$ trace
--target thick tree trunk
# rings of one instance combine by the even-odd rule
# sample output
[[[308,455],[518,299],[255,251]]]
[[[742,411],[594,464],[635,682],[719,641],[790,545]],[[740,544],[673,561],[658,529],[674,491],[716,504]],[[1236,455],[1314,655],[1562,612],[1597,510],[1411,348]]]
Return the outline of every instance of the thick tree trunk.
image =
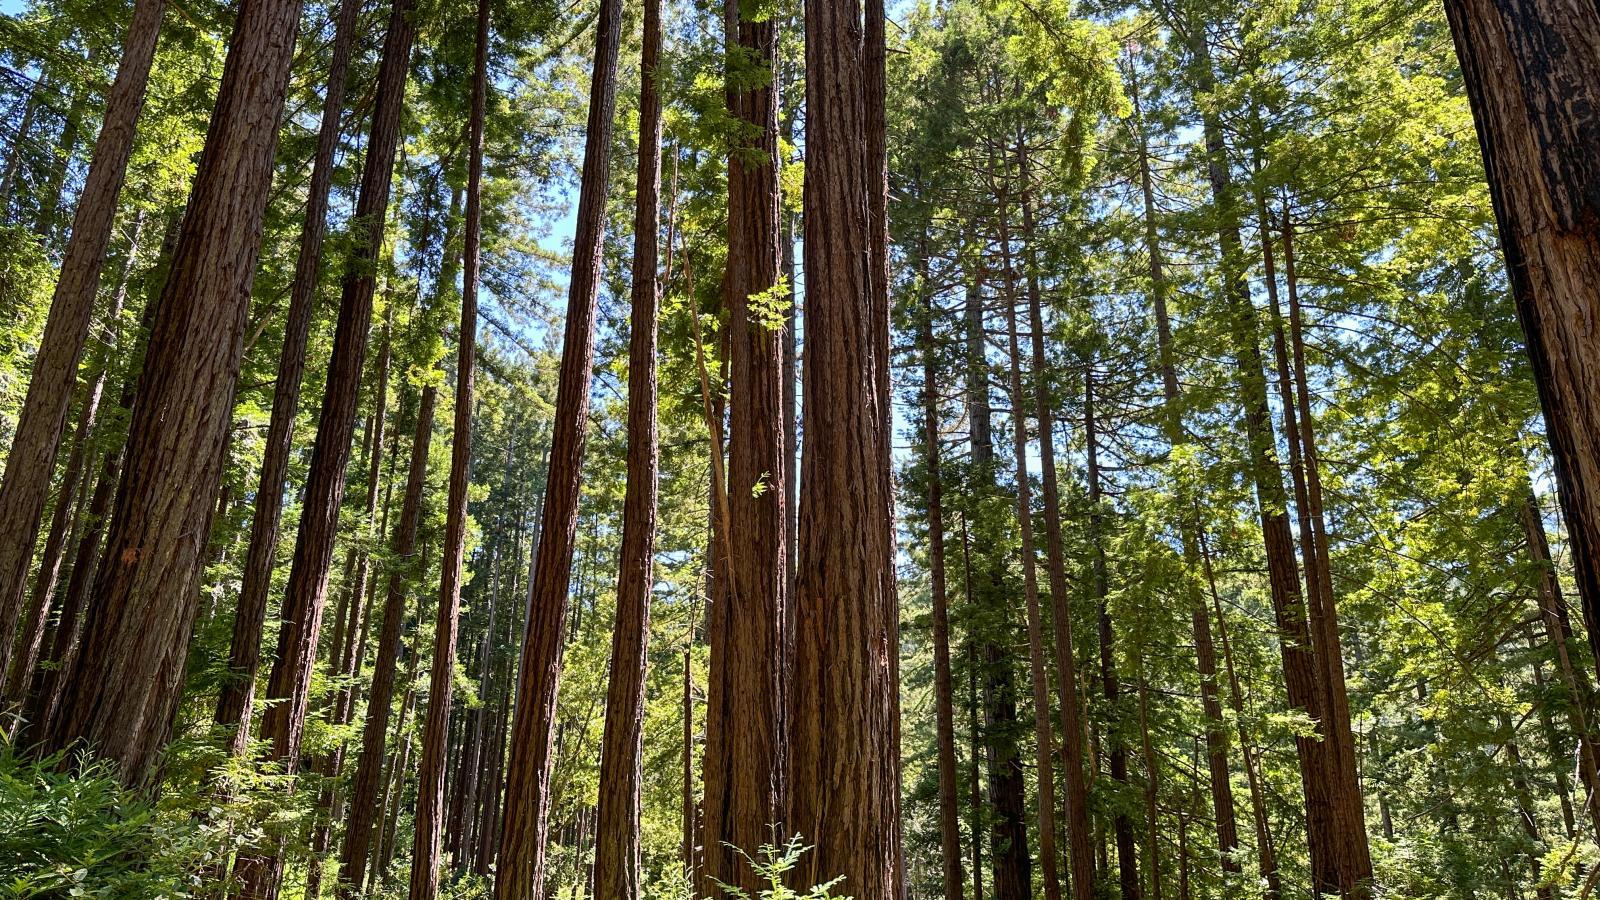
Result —
[[[285,485],[319,275],[335,151],[338,146],[348,68],[361,4],[358,0],[340,0],[322,113],[307,194],[306,207],[274,390],[272,413],[264,443],[264,456],[254,503],[251,534],[242,575],[229,658],[229,679],[223,683],[215,714],[216,724],[234,731],[230,749],[235,754],[242,753],[248,741],[253,698],[272,571],[276,557]]]
[[[197,582],[227,435],[278,130],[300,8],[299,0],[242,0],[201,164],[159,306],[130,424],[127,458],[80,652],[67,683],[61,714],[48,745],[61,749],[81,739],[118,764],[125,782],[143,783],[170,732],[198,605]]]
[[[881,248],[887,187],[883,156],[883,8],[870,0],[863,11],[855,0],[811,0],[806,4],[807,162],[805,213],[808,328],[800,521],[800,570],[797,574],[790,762],[789,829],[815,844],[794,873],[794,882],[809,885],[841,875],[856,900],[899,900],[905,894],[900,812],[898,632],[889,429],[887,288]]]
[[[540,900],[543,893],[555,711],[562,661],[562,636],[573,556],[589,405],[594,328],[609,170],[622,13],[620,0],[602,0],[598,15],[596,42],[560,376],[541,528],[542,544],[534,568],[515,706],[495,900]]]
[[[1510,280],[1544,409],[1579,592],[1589,623],[1600,622],[1600,392],[1593,387],[1600,379],[1600,336],[1593,330],[1593,310],[1600,305],[1600,158],[1595,151],[1600,139],[1600,6],[1537,0],[1447,0],[1445,5],[1480,140]],[[1590,629],[1591,646],[1600,646],[1600,632]]]
[[[656,77],[661,40],[660,1],[647,0],[644,11],[639,132],[639,158],[635,189],[634,242],[628,372],[627,475],[617,593],[617,606],[602,746],[594,881],[598,897],[638,900],[643,889],[640,831],[644,704],[658,483],[657,374],[657,332],[661,109]]]
[[[740,137],[728,156],[728,248],[723,301],[729,312],[728,573],[724,602],[713,604],[708,622],[712,631],[705,776],[706,877],[755,894],[763,882],[741,856],[773,841],[773,826],[783,835],[785,741],[783,704],[788,654],[786,603],[787,479],[783,414],[783,334],[773,289],[779,278],[780,250],[776,68],[777,17],[743,7],[751,0],[727,0],[730,86],[727,99],[730,113],[741,125]]]
[[[363,739],[352,789],[341,856],[338,889],[341,899],[359,895],[370,849],[382,773],[408,593],[412,580],[419,574],[416,562],[420,509],[433,424],[436,390],[431,384],[422,390],[418,408],[404,498],[391,547],[396,562],[389,572],[388,587],[363,728]]]
[[[942,856],[943,896],[948,900],[963,900],[964,876],[961,852],[957,787],[958,777],[955,744],[949,618],[945,558],[945,528],[942,503],[941,450],[938,362],[933,330],[935,311],[928,279],[927,233],[924,227],[922,251],[917,261],[923,290],[919,332],[923,382],[924,449],[927,483],[926,501],[932,605],[940,840]]]
[[[134,5],[117,72],[109,93],[103,121],[80,198],[45,327],[0,484],[0,674],[8,671],[36,538],[91,321],[104,258],[109,243],[159,33],[164,0],[140,0]],[[261,86],[273,119],[278,115],[270,79]],[[253,272],[237,274],[248,280]]]

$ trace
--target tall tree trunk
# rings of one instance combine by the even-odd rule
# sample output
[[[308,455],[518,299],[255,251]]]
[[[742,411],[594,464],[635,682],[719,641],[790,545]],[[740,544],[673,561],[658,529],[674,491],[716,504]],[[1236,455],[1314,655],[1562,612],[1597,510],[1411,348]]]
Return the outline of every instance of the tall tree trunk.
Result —
[[[92,93],[87,84],[74,87],[69,106],[64,116],[62,130],[50,151],[51,159],[44,182],[38,191],[38,203],[32,228],[33,232],[44,242],[50,242],[55,232],[69,169],[76,151],[86,107]]]
[[[408,593],[412,581],[419,573],[416,558],[420,508],[432,433],[436,388],[431,384],[421,391],[412,443],[406,489],[391,546],[395,562],[389,570],[388,587],[363,728],[363,740],[353,784],[340,862],[339,895],[342,899],[359,895],[369,853],[379,794]]]
[[[1180,535],[1187,576],[1185,581],[1205,723],[1206,754],[1213,814],[1221,867],[1225,873],[1240,873],[1238,828],[1230,775],[1227,732],[1218,693],[1216,655],[1209,614],[1198,585],[1199,552],[1196,534],[1198,527],[1192,506],[1180,501]],[[1139,144],[1140,183],[1146,248],[1149,259],[1152,304],[1157,334],[1157,348],[1163,388],[1163,429],[1169,451],[1186,442],[1168,302],[1172,287],[1167,279],[1157,220],[1153,176],[1135,63],[1130,59],[1129,80]]]
[[[602,746],[594,880],[597,895],[620,900],[639,900],[643,886],[640,831],[644,704],[658,483],[657,372],[658,259],[661,119],[657,74],[661,37],[660,0],[647,0],[644,11],[639,128],[639,159],[636,179],[628,378],[627,475],[617,593],[617,606]]]
[[[1341,889],[1347,896],[1370,896],[1373,868],[1366,829],[1364,803],[1358,775],[1354,735],[1352,731],[1334,589],[1313,412],[1310,403],[1302,310],[1296,277],[1292,218],[1286,201],[1283,216],[1284,275],[1289,305],[1289,328],[1294,405],[1298,415],[1298,429],[1289,441],[1298,441],[1305,485],[1305,503],[1301,518],[1302,547],[1309,541],[1313,552],[1306,557],[1310,625],[1321,670],[1325,716],[1322,726],[1328,746],[1328,775],[1339,844]]]
[[[469,488],[482,217],[481,194],[490,20],[490,0],[478,0],[473,81],[468,142],[469,168],[466,201],[463,292],[458,337],[457,377],[442,574],[426,720],[424,724],[410,882],[410,897],[432,900],[438,893],[440,843],[444,797],[446,740],[451,714]]]
[[[1002,644],[1010,641],[991,624],[989,633],[975,647],[974,667],[982,667],[983,738],[988,798],[998,822],[988,832],[994,869],[993,887],[996,900],[1022,900],[1031,889],[1031,859],[1028,852],[1023,774],[1015,735],[1016,711],[1014,672]],[[978,265],[968,293],[964,317],[967,356],[965,388],[970,447],[976,487],[987,497],[997,493],[985,326],[984,321],[984,269]],[[983,569],[975,586],[968,572],[968,602],[988,614],[998,613],[1001,630],[1010,632],[1010,605],[1002,595],[1001,562],[990,554],[979,554]]]
[[[1201,118],[1206,149],[1208,179],[1217,213],[1227,325],[1233,340],[1240,399],[1244,414],[1248,462],[1261,524],[1270,591],[1289,705],[1318,723],[1323,720],[1321,676],[1307,619],[1282,475],[1274,441],[1256,312],[1245,276],[1240,201],[1228,161],[1226,141],[1218,114],[1207,110]],[[1313,889],[1327,893],[1340,892],[1340,841],[1328,789],[1329,750],[1317,736],[1301,735],[1295,739],[1304,794]],[[1193,23],[1185,23],[1193,58],[1191,72],[1197,94],[1210,94],[1216,87],[1208,45]]]
[[[197,581],[212,513],[237,380],[247,312],[300,7],[300,0],[242,0],[200,167],[157,312],[130,425],[127,458],[80,652],[67,682],[61,714],[48,745],[60,749],[82,740],[119,765],[124,782],[144,783],[171,730],[198,605]]]
[[[139,0],[134,5],[116,75],[108,95],[102,128],[94,149],[24,401],[0,481],[0,674],[9,670],[11,654],[36,538],[92,317],[104,259],[108,247],[160,29],[164,0]],[[260,86],[273,120],[278,113],[270,78]],[[282,5],[293,4],[296,17],[299,5],[292,0],[275,0]],[[236,273],[247,282],[253,271]],[[248,232],[259,228],[259,224],[242,229]],[[270,169],[260,178],[270,180]]]
[[[265,439],[263,462],[254,501],[251,534],[242,574],[229,657],[229,677],[223,684],[214,716],[217,724],[233,730],[230,752],[240,754],[247,745],[268,593],[276,555],[284,492],[319,276],[335,152],[338,145],[349,61],[361,4],[358,0],[340,0],[321,119],[305,201],[306,207],[274,390],[272,411]]]
[[[1037,576],[1037,556],[1033,532],[1031,492],[1027,464],[1026,398],[1024,394],[1016,310],[1016,288],[1008,222],[1009,202],[1002,188],[998,220],[1002,264],[1005,278],[1005,296],[1009,357],[1009,373],[1016,499],[1024,589],[1034,721],[1039,861],[1046,900],[1060,900],[1061,894],[1057,856],[1059,835],[1056,818],[1052,736],[1048,676]],[[1052,436],[1041,433],[1040,444],[1048,443]]]
[[[712,605],[708,624],[712,630],[705,769],[706,871],[708,878],[756,894],[764,882],[742,856],[773,840],[773,826],[783,835],[785,730],[783,703],[787,673],[786,602],[787,475],[784,455],[782,322],[773,306],[783,298],[772,294],[779,278],[780,246],[776,75],[777,17],[746,7],[752,0],[727,0],[729,112],[740,123],[740,136],[728,157],[728,248],[723,301],[729,312],[728,579],[722,602]]]
[[[933,330],[935,310],[928,278],[927,229],[924,225],[921,250],[917,261],[922,291],[919,330],[923,382],[924,448],[927,483],[927,518],[932,605],[940,838],[942,857],[943,896],[948,900],[963,900],[964,880],[960,841],[952,681],[942,499],[941,452],[938,362]]]
[[[1109,586],[1107,568],[1106,537],[1103,527],[1101,476],[1098,461],[1098,425],[1095,409],[1095,362],[1092,356],[1085,361],[1084,437],[1086,449],[1086,472],[1090,510],[1088,520],[1091,548],[1091,590],[1097,604],[1100,671],[1102,686],[1108,710],[1109,769],[1112,780],[1123,790],[1128,785],[1127,748],[1119,729],[1121,685],[1115,663],[1114,631],[1108,603]],[[1143,889],[1138,870],[1138,857],[1131,821],[1126,812],[1119,808],[1112,819],[1117,852],[1120,891],[1123,900],[1138,900]]]
[[[1089,814],[1088,787],[1083,756],[1085,743],[1082,712],[1079,700],[1081,685],[1077,669],[1061,527],[1062,518],[1054,442],[1054,401],[1051,395],[1048,362],[1046,355],[1029,154],[1024,142],[1019,138],[1017,150],[1020,179],[1027,294],[1032,358],[1034,409],[1039,431],[1041,475],[1056,666],[1058,674],[1062,725],[1062,754],[1066,820],[1072,888],[1075,900],[1092,900],[1095,874]]]
[[[532,579],[515,708],[495,898],[499,900],[539,900],[543,893],[555,709],[561,671],[563,630],[574,547],[589,406],[594,324],[608,183],[622,12],[620,0],[602,0],[598,15],[596,43],[560,374],[541,529],[542,541]]]
[[[808,175],[804,189],[808,326],[800,528],[801,567],[797,575],[790,759],[789,829],[816,843],[795,871],[794,882],[808,885],[842,875],[856,900],[899,900],[905,892],[900,813],[898,630],[890,453],[886,268],[881,252],[887,185],[883,156],[883,7],[873,0],[813,0],[806,5]]]
[[[1547,0],[1447,0],[1445,7],[1477,127],[1511,285],[1526,338],[1554,456],[1559,493],[1568,528],[1576,580],[1588,623],[1600,622],[1600,394],[1589,388],[1600,376],[1600,338],[1592,328],[1592,312],[1600,303],[1600,165],[1593,151],[1600,128],[1600,9],[1591,4],[1566,5]],[[1600,647],[1600,632],[1590,629],[1591,647]]]

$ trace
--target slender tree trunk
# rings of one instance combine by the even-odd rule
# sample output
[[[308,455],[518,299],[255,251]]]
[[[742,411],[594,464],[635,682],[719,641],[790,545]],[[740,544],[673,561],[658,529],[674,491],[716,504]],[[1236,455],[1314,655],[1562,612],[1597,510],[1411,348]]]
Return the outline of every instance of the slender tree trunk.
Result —
[[[783,835],[785,739],[783,703],[787,665],[786,574],[787,499],[783,410],[783,361],[781,319],[775,318],[773,287],[778,283],[780,256],[776,66],[777,17],[743,7],[748,0],[727,0],[729,84],[727,103],[742,132],[728,156],[728,249],[723,302],[729,312],[728,579],[723,602],[712,605],[708,623],[713,632],[707,711],[707,757],[705,766],[706,876],[755,895],[763,882],[742,856],[773,840],[773,826]]]
[[[946,579],[942,493],[938,362],[933,330],[935,310],[928,279],[927,232],[924,225],[921,251],[917,261],[922,288],[920,326],[923,383],[924,451],[927,474],[927,511],[934,653],[934,687],[936,712],[939,815],[942,858],[943,895],[948,900],[963,900],[964,880],[960,842],[951,662],[949,617]]]
[[[1280,634],[1279,643],[1288,704],[1319,723],[1323,719],[1321,677],[1307,620],[1306,601],[1302,592],[1281,469],[1275,448],[1256,313],[1245,278],[1240,203],[1229,165],[1225,138],[1217,115],[1208,111],[1202,118],[1211,193],[1219,216],[1218,234],[1223,272],[1223,292],[1234,345],[1250,470],[1260,518],[1275,622]],[[1329,750],[1324,741],[1305,735],[1295,737],[1304,793],[1313,890],[1338,894],[1341,885],[1339,839],[1328,789]],[[1209,94],[1217,86],[1204,36],[1190,35],[1196,92]]]
[[[197,582],[227,435],[278,130],[300,9],[300,0],[242,0],[200,167],[158,309],[130,425],[127,458],[79,654],[69,678],[49,747],[62,749],[82,739],[120,766],[124,782],[144,783],[171,730],[198,605]]]
[[[1098,610],[1100,674],[1108,711],[1109,768],[1112,780],[1122,789],[1128,785],[1127,750],[1119,729],[1121,685],[1115,663],[1114,631],[1108,603],[1109,588],[1103,523],[1101,478],[1098,461],[1098,426],[1095,409],[1095,363],[1092,357],[1085,362],[1085,394],[1084,417],[1091,553],[1091,588]],[[1120,891],[1123,900],[1138,900],[1143,890],[1138,870],[1138,857],[1131,821],[1126,812],[1119,809],[1113,816],[1113,828],[1117,850]]]
[[[1055,662],[1058,674],[1062,725],[1062,757],[1069,859],[1074,900],[1092,900],[1095,875],[1083,750],[1085,744],[1082,714],[1079,701],[1080,679],[1077,670],[1061,525],[1062,518],[1054,442],[1054,401],[1051,395],[1036,247],[1036,235],[1029,155],[1024,142],[1019,139],[1017,151],[1022,188],[1021,201],[1033,374],[1034,408],[1040,436],[1040,462],[1053,625]]]
[[[805,196],[808,347],[800,519],[801,569],[797,572],[788,828],[815,843],[794,874],[794,882],[808,885],[841,875],[856,900],[897,900],[905,895],[900,816],[898,614],[895,579],[888,384],[889,375],[886,266],[882,254],[887,183],[883,156],[883,7],[867,0],[864,12],[855,0],[814,0],[806,5],[807,119],[807,173]]]
[[[11,199],[16,180],[26,156],[25,145],[31,138],[34,120],[41,105],[41,96],[51,85],[42,73],[40,78],[29,87],[27,96],[23,103],[23,111],[14,137],[8,145],[5,173],[0,178],[0,223],[12,222],[11,209]]]
[[[1507,736],[1504,747],[1506,753],[1516,818],[1528,842],[1526,854],[1529,867],[1530,880],[1535,886],[1535,895],[1538,900],[1554,900],[1555,894],[1551,886],[1541,883],[1543,879],[1542,857],[1545,846],[1537,820],[1527,776],[1527,768],[1515,738],[1515,730],[1508,716],[1502,711],[1499,722],[1500,728]]]
[[[1255,760],[1252,742],[1246,724],[1242,690],[1235,666],[1224,613],[1216,587],[1209,551],[1202,533],[1197,533],[1198,549],[1201,555],[1202,570],[1209,590],[1213,610],[1217,618],[1217,627],[1228,679],[1230,703],[1239,732],[1242,757],[1249,787],[1257,844],[1258,867],[1265,886],[1264,897],[1268,900],[1277,900],[1283,895],[1280,875],[1276,861],[1276,849],[1267,814],[1265,791]]]
[[[1600,166],[1594,151],[1600,95],[1600,9],[1591,4],[1566,5],[1547,0],[1448,0],[1445,5],[1477,127],[1512,288],[1544,410],[1579,593],[1589,622],[1600,622],[1600,394],[1589,388],[1600,376],[1600,338],[1592,328],[1592,312],[1600,303]],[[1591,647],[1600,646],[1600,633],[1590,628]]]
[[[47,175],[38,192],[38,203],[32,230],[42,241],[49,242],[54,237],[64,193],[67,175],[77,148],[85,110],[90,98],[90,90],[86,84],[75,87],[63,124],[63,128],[50,152],[51,162],[47,169]]]
[[[621,0],[602,0],[597,21],[597,35],[574,245],[574,255],[541,530],[542,544],[535,564],[516,700],[495,900],[541,900],[543,892],[555,710],[562,663],[561,625],[565,619],[577,521],[590,392],[594,328],[616,91],[616,69],[622,17]]]
[[[378,804],[390,715],[400,652],[407,597],[412,580],[419,574],[416,558],[420,508],[432,433],[436,388],[431,384],[423,389],[419,403],[404,498],[391,547],[395,562],[389,572],[388,587],[363,728],[363,739],[352,789],[340,862],[339,897],[348,898],[359,895],[371,845],[374,820],[382,820]]]
[[[1216,656],[1209,615],[1198,585],[1199,552],[1196,536],[1197,524],[1187,505],[1180,502],[1180,530],[1184,561],[1188,572],[1186,583],[1206,730],[1207,766],[1220,864],[1225,873],[1241,872],[1236,814],[1229,767],[1227,731],[1218,694]],[[1156,216],[1154,185],[1135,64],[1130,60],[1130,87],[1139,142],[1140,179],[1146,247],[1149,260],[1151,292],[1163,386],[1163,428],[1170,451],[1186,441],[1182,421],[1182,410],[1168,301],[1172,287],[1167,279]]]
[[[661,119],[657,75],[661,35],[660,0],[647,0],[644,11],[639,132],[640,153],[636,178],[628,384],[628,440],[627,475],[617,593],[617,609],[600,765],[600,786],[594,877],[597,895],[618,900],[638,900],[643,889],[640,831],[644,704],[658,483],[657,375],[658,253]]]
[[[1578,772],[1587,796],[1595,797],[1584,804],[1596,834],[1600,834],[1600,768],[1597,764],[1600,757],[1589,715],[1593,700],[1593,689],[1585,670],[1574,665],[1569,648],[1572,637],[1569,617],[1550,551],[1542,514],[1531,491],[1521,508],[1520,518],[1528,544],[1528,556],[1539,569],[1537,596],[1541,621],[1555,657],[1557,671],[1568,695],[1567,706],[1571,729],[1578,742]]]
[[[0,483],[0,673],[9,671],[11,653],[36,538],[91,321],[101,273],[145,95],[163,11],[163,0],[140,0],[134,5],[116,76],[108,95],[104,119],[79,201],[43,335]],[[260,86],[273,119],[277,115],[270,78]],[[294,4],[294,14],[299,15],[295,0],[276,0],[281,5]],[[239,272],[247,281],[251,272]]]
[[[1158,809],[1158,799],[1160,780],[1159,763],[1152,744],[1149,723],[1148,685],[1143,673],[1143,647],[1140,646],[1138,665],[1140,670],[1137,691],[1142,759],[1146,774],[1144,794],[1147,835],[1147,864],[1149,875],[1150,896],[1155,900],[1161,900],[1163,892],[1163,873],[1160,846],[1161,826]]]
[[[284,494],[319,275],[335,152],[338,145],[348,67],[361,3],[357,0],[340,0],[322,113],[307,194],[306,207],[273,396],[273,407],[264,444],[264,458],[254,502],[251,534],[244,565],[230,651],[228,680],[223,683],[215,714],[216,724],[234,730],[230,750],[235,754],[242,753],[248,741],[255,684],[272,571],[276,557]]]
[[[432,900],[438,893],[440,843],[444,797],[446,740],[451,714],[470,474],[473,396],[482,221],[481,198],[490,16],[489,0],[478,0],[473,81],[468,143],[469,165],[466,205],[463,294],[458,339],[458,353],[452,453],[440,593],[426,720],[424,725],[409,897]]]
[[[1289,440],[1299,442],[1305,485],[1305,504],[1301,525],[1303,547],[1308,540],[1313,551],[1306,559],[1310,625],[1322,671],[1325,719],[1322,724],[1329,748],[1328,773],[1339,842],[1341,890],[1348,896],[1363,897],[1370,895],[1373,871],[1348,700],[1320,474],[1320,465],[1308,383],[1302,312],[1296,276],[1292,222],[1286,202],[1283,223],[1284,273],[1290,312],[1289,327],[1294,404],[1298,415],[1298,430]]]
[[[1060,900],[1061,894],[1057,855],[1058,825],[1055,816],[1055,798],[1052,730],[1050,724],[1049,686],[1037,576],[1037,556],[1033,532],[1031,492],[1027,464],[1026,398],[1024,394],[1016,311],[1015,280],[1007,218],[1010,214],[1006,194],[1002,189],[998,219],[1002,264],[1005,276],[1005,300],[1010,362],[1009,366],[1016,495],[1016,512],[1019,526],[1034,719],[1039,861],[1046,900]],[[1050,435],[1040,434],[1041,445],[1050,441]]]

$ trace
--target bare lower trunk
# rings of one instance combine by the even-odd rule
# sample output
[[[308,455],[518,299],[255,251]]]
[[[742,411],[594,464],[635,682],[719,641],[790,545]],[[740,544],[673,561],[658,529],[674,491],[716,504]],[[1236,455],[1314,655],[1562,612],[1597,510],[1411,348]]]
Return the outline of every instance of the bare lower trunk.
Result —
[[[793,882],[808,885],[842,875],[856,900],[900,900],[905,892],[900,820],[898,608],[894,579],[893,502],[889,460],[887,273],[881,251],[887,186],[882,150],[883,7],[869,0],[864,11],[854,0],[815,0],[806,6],[807,108],[806,253],[808,327],[800,522],[801,565],[796,584],[788,829],[815,843],[794,874]]]
[[[215,714],[215,723],[234,732],[230,749],[236,754],[244,750],[250,729],[251,711],[272,571],[274,567],[288,467],[320,267],[335,152],[339,142],[347,74],[360,0],[340,0],[322,113],[306,199],[306,210],[280,354],[261,472],[255,496],[250,540],[242,573],[229,658],[229,679],[223,683]]]
[[[660,0],[647,0],[644,11],[640,113],[640,154],[636,176],[628,380],[627,471],[617,593],[617,611],[602,744],[594,878],[597,895],[620,900],[638,900],[643,889],[640,835],[643,727],[658,483],[657,375],[658,251],[661,122],[657,75],[661,35]],[[692,708],[686,710],[686,724],[692,722]]]
[[[1566,5],[1546,0],[1448,0],[1445,5],[1476,123],[1507,266],[1545,416],[1578,588],[1589,623],[1600,622],[1600,395],[1590,387],[1600,378],[1600,339],[1593,329],[1593,311],[1600,303],[1600,170],[1593,150],[1600,97],[1600,9],[1591,4]],[[1600,632],[1589,628],[1591,647],[1600,646]]]
[[[62,749],[82,739],[120,766],[124,782],[143,782],[170,733],[198,605],[197,582],[227,435],[278,130],[300,8],[299,0],[244,0],[240,8],[200,167],[157,312],[130,426],[127,458],[78,658],[69,677],[49,746]]]
[[[543,892],[555,710],[562,663],[561,640],[573,557],[589,406],[595,318],[616,91],[616,70],[622,15],[620,0],[602,0],[597,21],[597,34],[574,245],[574,253],[549,466],[547,475],[540,548],[532,579],[508,769],[499,869],[495,886],[495,900],[541,900]]]

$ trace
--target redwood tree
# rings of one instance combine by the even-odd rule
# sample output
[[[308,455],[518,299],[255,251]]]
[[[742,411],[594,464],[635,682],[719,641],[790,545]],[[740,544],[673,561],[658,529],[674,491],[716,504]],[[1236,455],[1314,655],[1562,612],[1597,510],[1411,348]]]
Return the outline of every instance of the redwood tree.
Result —
[[[230,419],[278,132],[301,5],[299,0],[241,0],[199,170],[158,308],[130,425],[126,462],[82,640],[46,747],[60,750],[82,739],[99,755],[118,763],[124,782],[144,783],[170,732],[198,607],[197,585]]]
[[[659,0],[645,0],[641,62],[640,153],[636,180],[628,380],[628,449],[622,545],[619,560],[617,612],[601,754],[594,887],[597,897],[638,900],[641,893],[640,809],[646,664],[656,518],[658,467],[657,395],[656,379],[658,282],[657,277],[661,118],[657,79],[661,29]]]
[[[882,133],[882,102],[883,6],[872,0],[810,0],[805,8],[807,80],[807,174],[804,199],[808,361],[804,369],[804,436],[793,667],[788,828],[815,846],[800,864],[794,880],[807,885],[843,875],[843,888],[859,900],[899,900],[905,893],[900,812],[898,631],[892,489],[889,465],[887,274],[880,249],[887,186]]]
[[[543,891],[556,701],[561,672],[562,642],[575,538],[589,408],[594,323],[598,292],[622,15],[621,0],[601,0],[596,26],[596,42],[560,374],[541,525],[541,546],[534,566],[517,691],[495,893],[496,900],[539,900]]]

